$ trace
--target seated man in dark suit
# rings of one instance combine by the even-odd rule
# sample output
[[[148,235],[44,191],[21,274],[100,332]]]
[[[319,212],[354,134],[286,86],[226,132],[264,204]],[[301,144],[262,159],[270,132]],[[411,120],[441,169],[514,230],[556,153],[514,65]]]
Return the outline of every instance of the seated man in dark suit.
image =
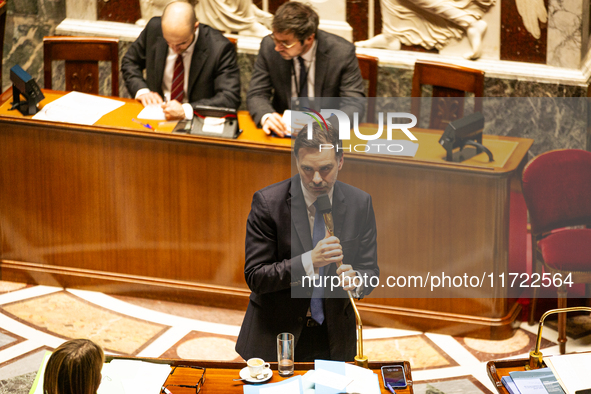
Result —
[[[245,359],[259,357],[269,361],[276,361],[276,339],[278,334],[288,332],[294,335],[296,361],[310,361],[317,359],[353,361],[356,353],[356,324],[354,310],[344,290],[352,290],[355,297],[362,297],[372,291],[371,278],[378,277],[376,233],[376,225],[371,196],[355,187],[337,181],[337,176],[344,163],[343,150],[320,148],[320,144],[330,144],[335,147],[340,143],[337,132],[329,125],[328,130],[314,123],[312,140],[307,140],[307,132],[301,131],[295,140],[294,151],[299,174],[255,192],[247,224],[245,259],[245,279],[251,291],[249,303],[236,345],[236,351]],[[332,202],[335,236],[329,236],[325,228],[324,220],[315,204],[317,196],[327,193]],[[316,275],[327,278],[329,284],[337,276],[342,277],[341,285],[332,290],[328,284],[324,289],[311,287],[309,279]],[[365,279],[361,284],[350,280],[358,276]]]
[[[218,31],[198,22],[193,9],[189,3],[174,2],[167,5],[161,17],[155,17],[150,20],[138,38],[131,46],[122,60],[122,71],[126,86],[131,95],[144,105],[161,104],[167,119],[193,119],[193,106],[200,105],[233,108],[238,108],[240,101],[240,78],[235,49],[231,42]],[[145,68],[146,78],[142,75]],[[164,96],[167,100],[163,104]]]
[[[319,18],[316,12],[308,5],[298,2],[287,2],[280,7],[275,14],[272,24],[273,33],[262,40],[256,61],[247,97],[247,105],[254,122],[268,134],[272,132],[281,137],[285,136],[288,130],[282,119],[282,113],[291,107],[291,97],[323,98],[341,98],[336,107],[328,100],[321,100],[320,105],[324,108],[342,109],[353,120],[352,112],[359,112],[360,120],[364,110],[362,101],[348,98],[364,97],[364,86],[355,52],[355,46],[342,38],[318,29]]]

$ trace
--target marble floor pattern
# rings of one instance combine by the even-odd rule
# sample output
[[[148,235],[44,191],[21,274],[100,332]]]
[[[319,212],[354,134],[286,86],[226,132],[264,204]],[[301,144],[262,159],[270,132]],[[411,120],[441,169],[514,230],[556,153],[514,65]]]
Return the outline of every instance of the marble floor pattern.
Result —
[[[28,393],[45,350],[52,350],[69,338],[84,337],[92,339],[101,345],[108,354],[114,354],[153,357],[213,360],[242,361],[234,347],[244,313],[240,311],[120,296],[116,297],[96,292],[24,284],[0,281],[0,393]],[[370,360],[409,360],[412,367],[415,393],[487,393],[496,392],[486,373],[486,362],[494,359],[526,357],[535,343],[537,328],[523,323],[512,338],[499,341],[482,340],[387,328],[369,327],[364,331],[366,353]],[[566,346],[569,352],[588,350],[591,343],[591,323],[570,336]],[[552,327],[544,327],[542,345],[545,355],[558,354],[557,333]]]

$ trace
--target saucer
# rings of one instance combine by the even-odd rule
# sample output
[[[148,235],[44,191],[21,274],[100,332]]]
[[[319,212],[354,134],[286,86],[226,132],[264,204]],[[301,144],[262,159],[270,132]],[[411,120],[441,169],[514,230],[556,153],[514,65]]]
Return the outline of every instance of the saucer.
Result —
[[[269,368],[265,369],[261,372],[261,374],[265,374],[265,378],[261,379],[254,378],[250,376],[249,368],[248,367],[244,367],[239,373],[240,377],[246,381],[252,383],[262,383],[267,381],[270,380],[273,375],[273,371]]]

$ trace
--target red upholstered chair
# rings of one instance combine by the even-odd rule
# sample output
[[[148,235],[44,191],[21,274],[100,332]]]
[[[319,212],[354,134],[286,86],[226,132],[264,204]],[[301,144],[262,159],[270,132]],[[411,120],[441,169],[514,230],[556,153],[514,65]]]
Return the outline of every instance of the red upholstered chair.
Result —
[[[591,225],[591,151],[568,149],[547,152],[538,156],[525,167],[522,179],[523,193],[530,216],[532,240],[532,256],[534,271],[541,274],[541,265],[554,279],[554,274],[561,273],[563,280],[570,273],[574,283],[586,283],[586,296],[589,296],[591,288],[591,228],[567,228],[573,226]],[[566,334],[566,313],[558,314],[559,345],[561,354],[565,354]],[[567,307],[567,288],[564,284],[558,288],[558,308]],[[537,288],[533,286],[534,291],[529,323],[533,325],[536,304]]]

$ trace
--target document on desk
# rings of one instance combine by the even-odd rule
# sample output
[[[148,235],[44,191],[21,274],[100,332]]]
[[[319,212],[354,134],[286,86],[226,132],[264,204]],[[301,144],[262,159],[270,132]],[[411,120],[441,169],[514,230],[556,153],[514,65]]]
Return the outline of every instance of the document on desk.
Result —
[[[163,110],[161,104],[152,104],[144,107],[142,111],[138,114],[137,119],[161,120],[166,120],[166,118]]]
[[[281,382],[269,384],[261,385],[243,385],[243,393],[246,394],[303,394],[302,376],[298,375]]]
[[[91,125],[95,123],[104,115],[124,105],[124,102],[107,98],[76,92],[71,92],[44,106],[33,118],[34,119],[70,123],[87,125]]]
[[[118,359],[104,364],[102,371],[102,382],[96,394],[159,394],[163,386],[171,371],[170,365],[153,363],[136,360],[120,360]]]
[[[321,360],[315,360],[315,369],[308,379],[315,383],[316,394],[327,394],[347,392],[348,393],[375,394],[380,394],[380,389],[378,375],[371,371],[371,370],[337,361]],[[339,380],[331,379],[337,376]],[[337,386],[344,384],[342,388]]]
[[[575,394],[576,391],[591,388],[591,376],[589,373],[591,366],[591,353],[576,353],[564,355],[548,357],[544,357],[544,362],[550,367],[566,394]]]
[[[550,368],[543,368],[527,371],[514,371],[509,373],[516,386],[521,394],[563,394],[563,392],[559,385],[555,376]]]

